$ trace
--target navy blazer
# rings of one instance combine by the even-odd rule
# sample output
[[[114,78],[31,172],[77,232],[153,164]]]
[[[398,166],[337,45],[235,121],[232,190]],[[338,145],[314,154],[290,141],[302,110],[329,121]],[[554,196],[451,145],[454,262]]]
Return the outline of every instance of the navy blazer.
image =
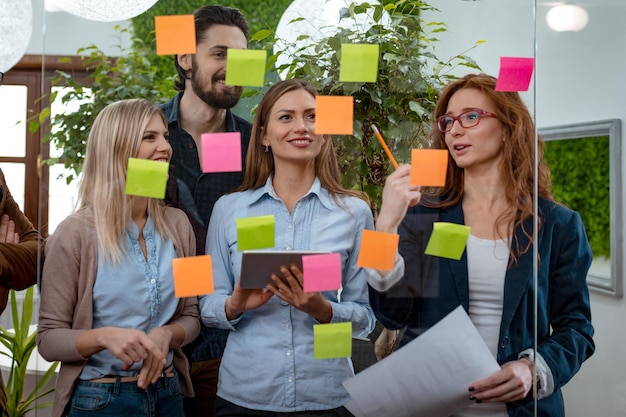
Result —
[[[579,213],[551,201],[539,199],[541,225],[538,237],[538,284],[535,292],[533,281],[533,247],[517,258],[517,264],[509,265],[505,277],[503,310],[500,330],[497,360],[500,364],[517,359],[520,352],[533,346],[534,324],[534,295],[536,291],[538,300],[537,319],[538,351],[550,368],[555,386],[554,394],[538,401],[538,416],[564,417],[564,409],[561,387],[573,377],[583,362],[594,353],[593,332],[586,275],[593,258]],[[468,272],[466,251],[459,261],[423,254],[433,229],[433,222],[465,223],[461,203],[448,208],[435,209],[419,206],[409,209],[400,227],[400,252],[405,262],[405,274],[402,280],[386,292],[380,293],[370,287],[370,303],[377,317],[384,326],[391,329],[406,328],[400,346],[404,345],[435,324],[460,304],[468,311],[469,303]],[[509,416],[529,416],[533,414],[532,392],[523,400],[507,404]],[[529,239],[519,230],[515,230],[515,237],[521,247],[525,247]],[[525,224],[526,230],[532,233],[533,226],[531,218]]]

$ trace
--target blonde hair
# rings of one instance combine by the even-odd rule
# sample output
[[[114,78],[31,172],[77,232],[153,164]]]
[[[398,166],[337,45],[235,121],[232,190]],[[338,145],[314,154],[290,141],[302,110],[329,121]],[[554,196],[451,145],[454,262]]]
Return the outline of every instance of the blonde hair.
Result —
[[[252,128],[251,137],[246,159],[246,166],[244,178],[241,186],[235,191],[244,191],[250,189],[257,189],[265,184],[270,175],[274,173],[274,159],[271,151],[267,152],[262,142],[263,129],[267,124],[270,112],[275,103],[285,94],[294,91],[303,90],[314,97],[318,95],[317,91],[307,82],[299,79],[288,79],[274,84],[264,95],[258,106]],[[322,187],[328,191],[335,200],[340,195],[354,196],[365,200],[369,205],[369,200],[366,194],[359,191],[344,188],[340,183],[340,172],[337,158],[331,136],[325,135],[325,140],[320,152],[314,160],[315,174],[319,179]]]
[[[105,259],[111,259],[115,264],[119,262],[124,251],[124,235],[131,221],[131,196],[126,195],[125,190],[128,159],[138,154],[144,131],[153,116],[158,115],[167,127],[166,117],[159,108],[145,99],[127,99],[108,104],[96,117],[88,137],[81,181],[79,185],[79,212],[89,209],[93,211],[94,222],[100,249]],[[172,233],[165,221],[163,200],[154,198],[148,198],[148,215],[152,217],[156,229],[162,237],[172,237]]]

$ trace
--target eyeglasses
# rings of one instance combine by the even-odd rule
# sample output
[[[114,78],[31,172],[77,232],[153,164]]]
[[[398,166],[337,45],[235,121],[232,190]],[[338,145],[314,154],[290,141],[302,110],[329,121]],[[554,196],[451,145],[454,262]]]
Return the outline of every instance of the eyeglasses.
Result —
[[[497,118],[497,115],[484,110],[470,110],[460,114],[457,116],[444,115],[437,118],[437,127],[442,133],[448,132],[452,129],[454,122],[458,121],[462,128],[467,128],[474,127],[478,125],[481,118],[486,117],[492,117]]]

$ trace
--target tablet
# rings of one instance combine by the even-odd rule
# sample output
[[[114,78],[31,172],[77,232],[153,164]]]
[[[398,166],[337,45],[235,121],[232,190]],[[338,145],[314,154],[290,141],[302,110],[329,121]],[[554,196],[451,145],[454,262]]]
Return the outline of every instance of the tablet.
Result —
[[[295,264],[302,270],[302,256],[331,253],[323,251],[283,251],[261,250],[247,250],[242,252],[242,262],[240,280],[240,287],[248,289],[260,289],[265,288],[268,283],[271,283],[271,274],[275,273],[281,278],[280,267]]]

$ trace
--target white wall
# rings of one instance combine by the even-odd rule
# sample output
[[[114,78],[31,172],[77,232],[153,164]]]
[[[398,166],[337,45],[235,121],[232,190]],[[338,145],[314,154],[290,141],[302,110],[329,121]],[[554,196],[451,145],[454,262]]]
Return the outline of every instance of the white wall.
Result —
[[[91,21],[63,12],[45,12],[44,5],[44,0],[32,0],[33,16],[33,30],[26,54],[67,55],[77,55],[77,49],[94,44],[109,56],[120,56],[120,47],[127,48],[130,44],[128,33],[121,37],[120,31],[114,29],[117,24],[122,28],[129,28],[129,21],[113,22],[101,22]]]
[[[544,127],[615,118],[623,119],[622,126],[626,130],[626,86],[624,80],[626,61],[626,32],[622,26],[626,16],[626,3],[621,0],[590,0],[579,3],[588,9],[590,19],[587,28],[580,32],[553,32],[545,25],[545,16],[551,2],[538,1],[537,13],[536,95],[532,86],[524,97],[531,111],[536,103],[536,118],[539,128]],[[462,51],[479,39],[488,41],[469,53],[487,73],[497,76],[500,56],[533,56],[535,40],[533,25],[533,0],[482,0],[478,1],[440,0],[432,2],[441,12],[432,14],[432,19],[446,22],[449,32],[440,36],[440,57],[447,57]],[[564,393],[568,417],[586,417],[590,416],[609,417],[626,416],[626,332],[623,327],[626,314],[626,300],[612,298],[603,294],[591,293],[592,320],[596,330],[595,340],[597,348],[595,355],[584,364],[581,370],[565,388]],[[626,138],[626,132],[622,131],[622,138]],[[621,152],[624,160],[626,149]],[[623,207],[626,196],[623,192]],[[626,168],[626,160],[621,163]]]

